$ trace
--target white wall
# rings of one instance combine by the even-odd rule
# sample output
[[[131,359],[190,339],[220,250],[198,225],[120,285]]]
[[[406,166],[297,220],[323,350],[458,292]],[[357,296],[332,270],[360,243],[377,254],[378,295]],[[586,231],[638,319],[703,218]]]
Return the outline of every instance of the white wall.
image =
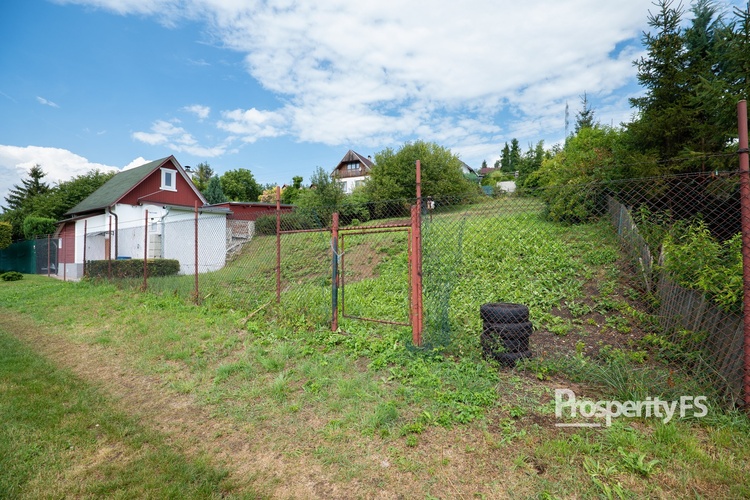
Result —
[[[195,252],[195,218],[193,211],[185,211],[172,209],[164,220],[162,241],[164,258],[180,260],[180,274],[192,274],[196,271],[194,266]],[[220,213],[199,212],[198,231],[198,272],[202,273],[221,269],[226,264],[227,234],[226,214]]]
[[[162,249],[160,257],[179,260],[181,274],[194,274],[194,211],[163,207],[155,205],[134,206],[117,204],[112,210],[118,217],[112,216],[112,231],[117,233],[117,255],[115,255],[115,238],[110,238],[112,260],[117,256],[144,259],[145,217],[148,209],[148,233],[161,235]],[[226,243],[227,233],[226,214],[202,212],[199,216],[199,273],[221,269],[226,264]],[[76,221],[75,232],[76,236],[75,259],[76,263],[83,263],[84,227],[86,225],[86,260],[101,260],[105,258],[106,235],[109,230],[109,214],[103,214]]]
[[[350,177],[337,179],[337,181],[344,184],[344,192],[347,194],[351,194],[356,186],[356,182],[362,182],[369,178],[369,176],[357,176],[355,177]]]

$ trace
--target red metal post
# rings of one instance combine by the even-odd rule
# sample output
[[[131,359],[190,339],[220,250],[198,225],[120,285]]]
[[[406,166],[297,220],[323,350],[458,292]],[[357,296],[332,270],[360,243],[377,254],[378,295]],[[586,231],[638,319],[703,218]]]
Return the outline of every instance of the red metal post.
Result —
[[[145,210],[144,223],[144,245],[143,268],[143,278],[142,291],[145,291],[147,288],[147,259],[148,237],[148,210]]]
[[[332,324],[331,329],[335,332],[338,328],[338,258],[339,216],[338,212],[334,212],[332,218],[332,226],[331,230],[332,234],[332,314]]]
[[[198,239],[199,211],[198,213],[198,202],[197,199],[194,203],[195,216],[194,221],[194,298],[196,303],[198,303],[199,291],[198,262],[198,252],[199,248]]]
[[[281,191],[280,186],[276,186],[276,248],[277,252],[276,271],[276,293],[277,303],[280,304],[281,300],[281,209],[280,205]]]
[[[84,226],[83,249],[83,277],[87,277],[87,267],[86,256],[87,234],[87,220],[84,220]]]
[[[413,342],[416,346],[422,346],[423,320],[422,268],[422,263],[421,220],[422,195],[421,190],[421,163],[418,159],[416,162],[416,203],[411,210],[411,218],[412,226],[410,246],[411,250],[410,254],[411,286],[411,318]]]
[[[748,146],[748,125],[747,102],[743,100],[737,104],[738,122],[740,177],[741,210],[742,230],[743,277],[744,293],[743,312],[744,326],[744,360],[743,385],[745,409],[750,412],[750,164]]]
[[[50,267],[51,255],[50,257],[51,249],[51,235],[48,234],[47,241],[47,277],[50,277]]]

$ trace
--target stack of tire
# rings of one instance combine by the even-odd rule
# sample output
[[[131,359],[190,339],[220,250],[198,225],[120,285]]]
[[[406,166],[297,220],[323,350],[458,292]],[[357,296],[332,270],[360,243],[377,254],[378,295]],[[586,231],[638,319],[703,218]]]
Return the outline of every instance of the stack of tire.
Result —
[[[485,357],[496,359],[501,365],[510,367],[514,366],[518,360],[532,357],[529,346],[529,342],[533,329],[532,325],[529,319],[529,308],[521,304],[498,302],[494,303],[487,303],[480,306],[480,314],[483,324],[483,329],[480,340]]]

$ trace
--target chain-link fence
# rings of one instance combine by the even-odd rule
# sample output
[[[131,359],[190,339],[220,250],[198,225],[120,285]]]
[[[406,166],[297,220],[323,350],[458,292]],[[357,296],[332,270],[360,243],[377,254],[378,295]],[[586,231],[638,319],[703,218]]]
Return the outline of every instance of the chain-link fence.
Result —
[[[370,321],[391,328],[414,327],[416,296],[422,297],[423,325],[421,348],[457,355],[483,355],[543,379],[554,375],[615,388],[623,398],[636,399],[652,395],[710,394],[729,405],[741,404],[743,367],[742,276],[739,177],[737,172],[717,172],[539,189],[519,187],[490,197],[483,194],[460,198],[423,198],[418,206],[421,223],[415,227],[415,199],[274,212],[244,221],[228,210],[166,208],[128,217],[107,215],[76,221],[53,237],[35,242],[34,267],[66,279],[113,279],[121,287],[140,288],[220,308],[245,311],[247,321],[299,329],[349,327],[351,321]],[[512,314],[513,304],[522,304],[522,312]]]

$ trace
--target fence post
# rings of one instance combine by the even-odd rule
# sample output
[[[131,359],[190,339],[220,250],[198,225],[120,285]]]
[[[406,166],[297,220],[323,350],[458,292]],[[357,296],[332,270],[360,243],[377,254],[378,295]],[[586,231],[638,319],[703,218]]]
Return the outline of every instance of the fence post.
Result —
[[[743,372],[743,386],[745,409],[750,412],[750,164],[748,146],[748,125],[747,104],[746,100],[740,100],[737,106],[738,122],[741,205],[743,272],[743,289],[744,293],[743,308],[744,334],[743,351],[744,355]]]
[[[143,270],[143,278],[142,291],[145,291],[147,288],[147,260],[148,238],[148,210],[145,210],[144,223],[144,247]]]
[[[83,249],[83,277],[87,277],[87,262],[86,257],[87,235],[87,220],[84,220],[84,226]]]
[[[47,237],[47,277],[50,277],[51,273],[50,271],[51,257],[50,253],[51,251],[51,235],[48,234]]]
[[[411,256],[412,284],[412,330],[413,342],[415,346],[422,346],[423,318],[422,272],[422,263],[421,216],[422,205],[421,184],[421,163],[418,159],[416,162],[416,203],[412,208],[411,216],[412,232]]]
[[[280,304],[281,300],[281,233],[280,235],[281,227],[281,216],[280,201],[281,193],[280,186],[276,186],[276,251],[277,255],[276,266],[276,296],[277,304]]]
[[[338,244],[339,216],[339,212],[334,212],[332,216],[332,226],[331,230],[332,234],[332,240],[331,244],[332,252],[332,324],[331,328],[334,333],[338,328],[338,253],[339,249]]]
[[[194,203],[194,212],[195,210],[194,219],[194,299],[197,305],[199,298],[199,287],[198,264],[198,253],[199,249],[198,236],[199,216],[198,207],[198,203],[197,199]]]

